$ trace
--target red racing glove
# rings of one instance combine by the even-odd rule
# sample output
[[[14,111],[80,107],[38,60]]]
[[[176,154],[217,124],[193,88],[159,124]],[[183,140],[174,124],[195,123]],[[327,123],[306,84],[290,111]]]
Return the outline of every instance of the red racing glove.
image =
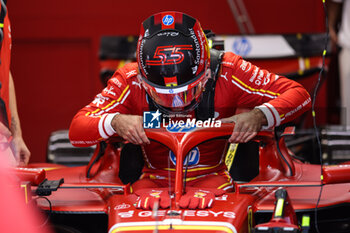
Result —
[[[135,194],[139,196],[139,199],[137,203],[136,208],[147,209],[153,209],[155,203],[158,202],[160,207],[164,209],[170,207],[170,205],[171,199],[169,194],[168,193],[168,189],[161,189],[163,188],[155,189],[148,188],[146,189],[142,189],[135,191]]]
[[[215,196],[220,196],[224,194],[225,190],[210,188],[205,188],[203,189],[190,187],[192,188],[188,188],[186,194],[181,197],[180,200],[179,204],[181,208],[198,209],[200,209],[211,208],[215,198]]]

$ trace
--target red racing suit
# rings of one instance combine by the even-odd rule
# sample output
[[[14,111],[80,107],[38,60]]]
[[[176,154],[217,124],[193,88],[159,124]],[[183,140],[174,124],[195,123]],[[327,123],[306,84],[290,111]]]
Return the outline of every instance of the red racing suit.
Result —
[[[308,93],[300,84],[262,69],[244,60],[239,56],[227,51],[222,58],[221,69],[216,84],[214,102],[216,119],[229,117],[234,115],[237,108],[259,108],[265,114],[268,123],[267,128],[271,128],[292,120],[308,110],[311,104],[311,99]],[[142,116],[144,111],[149,111],[149,105],[146,99],[146,93],[137,78],[138,68],[136,63],[130,63],[115,72],[108,85],[92,102],[77,113],[71,124],[69,134],[71,143],[76,146],[88,146],[110,137],[116,133],[111,126],[111,121],[116,113],[138,115]],[[202,144],[191,151],[192,155],[187,172],[188,179],[192,180],[210,174],[224,174],[226,170],[224,159],[226,142],[217,140]],[[152,142],[151,144],[143,147],[145,166],[143,170],[144,175],[149,178],[164,179],[168,176],[168,160],[170,156],[172,177],[175,170],[175,163],[172,153],[162,145]]]

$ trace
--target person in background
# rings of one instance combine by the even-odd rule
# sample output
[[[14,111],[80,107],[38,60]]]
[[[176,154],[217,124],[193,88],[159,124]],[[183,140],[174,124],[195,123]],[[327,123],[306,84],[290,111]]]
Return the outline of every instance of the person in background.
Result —
[[[339,56],[339,63],[340,85],[340,89],[341,109],[342,107],[341,116],[341,124],[343,125],[350,126],[350,94],[349,90],[350,86],[350,25],[350,0],[332,0],[328,2],[329,26],[329,31],[332,44],[334,48],[340,47]],[[340,22],[340,25],[337,23]]]
[[[3,153],[9,155],[9,164],[22,166],[29,163],[30,153],[23,139],[20,122],[18,114],[14,82],[10,71],[11,51],[12,42],[11,39],[11,28],[6,6],[6,1],[1,0],[1,11],[0,26],[1,30],[0,73],[0,137],[1,149],[9,153]]]
[[[29,161],[30,153],[23,140],[19,119],[17,111],[16,98],[13,80],[10,71],[11,47],[11,35],[10,24],[7,13],[6,5],[6,1],[0,0],[0,53],[0,82],[1,86],[0,101],[0,182],[1,186],[0,199],[0,232],[9,233],[15,232],[38,233],[50,233],[51,231],[48,226],[44,225],[45,219],[37,210],[32,203],[26,203],[24,192],[20,190],[20,183],[18,177],[15,175],[13,166],[18,165],[25,165]]]

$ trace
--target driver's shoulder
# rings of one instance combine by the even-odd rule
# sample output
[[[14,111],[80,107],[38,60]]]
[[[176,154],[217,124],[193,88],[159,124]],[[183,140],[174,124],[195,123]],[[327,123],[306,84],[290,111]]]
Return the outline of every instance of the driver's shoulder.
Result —
[[[242,57],[232,52],[230,52],[228,51],[223,54],[221,62],[221,66],[224,68],[235,68],[239,62],[240,61],[243,59]]]
[[[126,80],[131,79],[135,79],[137,76],[139,72],[138,66],[136,62],[131,62],[133,63],[128,63],[126,64],[122,67],[116,71],[116,73],[123,77]]]
[[[128,63],[122,67],[118,69],[110,79],[108,82],[114,86],[116,86],[120,89],[128,88],[135,85],[139,87],[141,87],[138,80],[137,76],[139,72],[138,67],[136,62],[131,62],[133,63]]]

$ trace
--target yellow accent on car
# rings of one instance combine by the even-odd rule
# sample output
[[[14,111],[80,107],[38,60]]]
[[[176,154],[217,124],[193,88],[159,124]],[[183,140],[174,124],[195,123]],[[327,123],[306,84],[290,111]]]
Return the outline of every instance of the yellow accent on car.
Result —
[[[310,225],[310,216],[308,215],[304,215],[302,218],[302,225],[301,223],[302,227],[309,227]]]
[[[226,154],[225,161],[226,167],[227,165],[227,170],[230,171],[230,169],[233,163],[235,156],[238,146],[239,145],[235,143],[231,143],[228,150]]]
[[[21,184],[21,188],[25,189],[24,190],[25,199],[25,203],[28,204],[29,200],[28,195],[27,185],[25,184]]]
[[[284,203],[284,199],[278,199],[277,202],[274,216],[277,217],[282,217]]]

